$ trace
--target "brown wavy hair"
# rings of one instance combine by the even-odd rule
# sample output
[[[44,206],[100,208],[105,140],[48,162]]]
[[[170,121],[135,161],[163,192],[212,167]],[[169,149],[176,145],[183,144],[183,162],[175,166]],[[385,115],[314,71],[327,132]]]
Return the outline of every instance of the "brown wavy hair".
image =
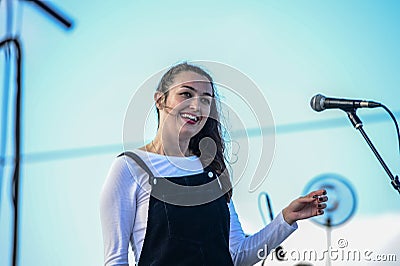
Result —
[[[217,103],[219,101],[213,79],[205,70],[198,66],[183,62],[172,67],[163,75],[156,90],[163,93],[164,97],[162,97],[165,105],[169,90],[173,83],[175,78],[179,73],[186,72],[193,72],[205,77],[209,80],[212,88],[213,95],[213,99],[211,102],[210,111],[210,115],[202,129],[194,136],[190,139],[189,146],[189,151],[193,154],[199,157],[203,165],[203,166],[208,165],[220,176],[219,178],[228,203],[232,196],[232,186],[228,170],[226,166],[224,153],[225,149],[225,143],[222,134],[220,119]],[[202,144],[202,149],[200,149],[200,141],[210,139],[213,141],[216,147],[211,147],[207,148],[209,141],[204,141]],[[159,127],[159,111],[157,107],[158,125]]]

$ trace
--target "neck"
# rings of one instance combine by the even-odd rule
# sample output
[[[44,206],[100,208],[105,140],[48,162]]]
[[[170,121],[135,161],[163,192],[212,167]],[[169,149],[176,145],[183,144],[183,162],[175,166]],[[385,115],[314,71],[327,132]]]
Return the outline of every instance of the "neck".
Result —
[[[165,136],[165,134],[162,135],[158,133],[154,139],[151,144],[150,150],[153,152],[163,155],[170,156],[177,156],[179,157],[190,156],[190,152],[188,147],[190,139],[179,139],[175,136]]]

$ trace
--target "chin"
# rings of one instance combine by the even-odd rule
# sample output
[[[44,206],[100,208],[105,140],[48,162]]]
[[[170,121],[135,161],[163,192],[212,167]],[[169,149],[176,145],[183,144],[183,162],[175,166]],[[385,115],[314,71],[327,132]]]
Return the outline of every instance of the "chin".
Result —
[[[179,137],[181,138],[185,138],[190,139],[198,133],[200,131],[182,130],[179,133]]]
[[[202,127],[196,128],[188,128],[182,127],[180,131],[179,130],[179,135],[180,137],[189,138],[189,139],[193,137],[201,131]]]

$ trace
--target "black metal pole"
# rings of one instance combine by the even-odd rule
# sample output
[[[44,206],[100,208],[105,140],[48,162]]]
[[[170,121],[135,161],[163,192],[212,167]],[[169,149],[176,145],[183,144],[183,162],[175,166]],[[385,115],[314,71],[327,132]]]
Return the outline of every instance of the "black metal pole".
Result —
[[[22,69],[22,50],[18,39],[14,39],[14,44],[16,48],[17,69],[16,80],[17,88],[15,112],[16,112],[15,123],[15,169],[13,177],[15,181],[14,189],[15,193],[14,198],[14,202],[15,210],[14,215],[15,219],[14,230],[14,244],[13,261],[13,265],[16,266],[17,264],[18,244],[19,208],[20,174],[21,145],[21,103],[22,89],[21,85]]]
[[[14,169],[12,181],[12,199],[14,210],[13,236],[12,265],[17,266],[18,262],[18,258],[19,220],[19,203],[20,181],[21,144],[21,102],[22,88],[21,84],[22,76],[22,51],[20,42],[18,37],[7,37],[5,40],[0,42],[0,48],[9,44],[14,44],[16,52],[16,93],[15,116],[14,135],[15,139],[14,148],[14,154],[15,158],[14,165]],[[55,9],[41,1],[37,0],[24,0],[27,2],[33,3],[46,13],[63,25],[65,27],[69,29],[72,27],[72,21],[59,13]],[[2,165],[4,164],[4,158],[0,158]]]
[[[51,7],[48,3],[44,3],[44,1],[34,0],[22,0],[28,2],[29,2],[34,4],[42,10],[64,26],[64,27],[68,28],[68,29],[72,27],[72,20],[67,17],[68,16],[63,15],[59,12],[53,7]]]
[[[357,115],[355,109],[351,110],[345,110],[348,115],[349,118],[354,127],[358,130],[366,141],[369,146],[380,163],[386,172],[389,177],[391,181],[391,183],[395,190],[397,190],[400,194],[400,184],[398,176],[395,177],[390,170],[379,153],[366,133],[363,128],[363,125],[360,119]]]
[[[15,156],[13,177],[12,182],[12,192],[14,212],[13,233],[13,244],[12,265],[15,266],[17,265],[18,251],[18,235],[19,213],[19,206],[20,176],[21,143],[21,98],[22,90],[21,86],[22,66],[22,51],[19,40],[16,38],[9,38],[5,40],[0,42],[0,48],[8,44],[14,44],[16,51],[16,97],[15,114],[14,135],[15,139],[14,144],[14,156]]]

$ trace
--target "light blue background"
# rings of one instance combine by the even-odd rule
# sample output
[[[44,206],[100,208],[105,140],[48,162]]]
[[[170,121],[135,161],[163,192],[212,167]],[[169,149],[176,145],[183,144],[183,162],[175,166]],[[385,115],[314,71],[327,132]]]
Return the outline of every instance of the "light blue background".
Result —
[[[13,32],[20,34],[24,51],[23,74],[23,159],[21,180],[20,265],[101,265],[103,259],[102,242],[98,205],[101,188],[113,159],[122,149],[122,133],[125,111],[134,92],[147,78],[164,68],[183,60],[212,60],[233,66],[249,76],[264,93],[272,111],[276,126],[276,144],[274,161],[267,179],[255,193],[247,192],[251,177],[244,177],[234,190],[234,201],[245,231],[252,234],[263,225],[257,206],[257,195],[263,191],[269,192],[276,213],[301,194],[308,181],[321,173],[335,172],[346,177],[355,186],[359,203],[354,219],[361,225],[372,219],[391,215],[399,220],[400,198],[390,185],[387,176],[358,132],[352,128],[344,113],[335,109],[316,114],[309,106],[309,100],[316,93],[349,98],[371,99],[385,103],[399,118],[400,70],[400,2],[395,0],[277,1],[162,1],[96,1],[59,0],[50,2],[71,16],[76,27],[67,33],[30,3],[13,2]],[[359,110],[366,130],[393,172],[399,174],[399,151],[393,123],[382,110]],[[10,195],[11,163],[6,165],[1,185],[0,230],[0,265],[10,265],[12,232],[12,213]],[[6,20],[5,1],[0,1],[1,34],[4,38]],[[373,230],[386,234],[393,229],[393,236],[400,234],[398,227],[390,228],[382,224]],[[1,80],[4,80],[4,49],[1,55]],[[7,155],[10,161],[12,140],[9,133]],[[294,245],[303,244],[305,240],[293,237]],[[310,235],[314,227],[305,225]],[[154,92],[149,91],[150,101]],[[11,124],[4,129],[10,131]]]

